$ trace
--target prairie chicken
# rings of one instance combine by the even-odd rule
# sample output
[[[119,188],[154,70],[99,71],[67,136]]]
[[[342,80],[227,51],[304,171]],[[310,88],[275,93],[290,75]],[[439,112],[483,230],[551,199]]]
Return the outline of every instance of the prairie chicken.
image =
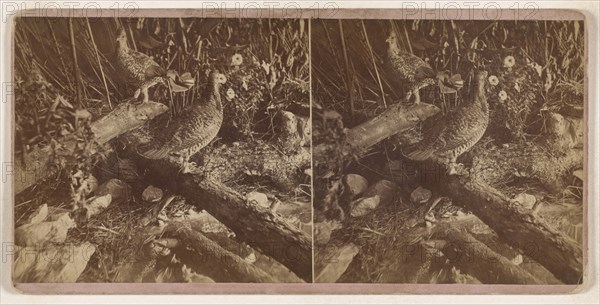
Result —
[[[134,84],[137,88],[133,96],[137,100],[141,92],[143,96],[143,102],[148,102],[149,98],[148,89],[153,86],[160,83],[167,85],[166,79],[167,71],[155,62],[153,58],[143,53],[130,49],[127,43],[127,36],[125,30],[121,28],[118,32],[117,40],[117,55],[116,66],[118,71],[123,74],[124,78],[130,83]]]
[[[186,109],[178,120],[170,124],[165,130],[161,130],[159,134],[155,137],[153,141],[141,149],[140,155],[149,159],[166,159],[170,160],[178,165],[182,173],[191,173],[195,172],[197,166],[194,162],[190,162],[189,158],[210,143],[216,136],[221,127],[223,120],[223,111],[220,93],[220,86],[226,82],[226,76],[216,72],[212,72],[210,76],[208,87],[202,100]]]
[[[433,69],[422,59],[412,54],[403,51],[399,48],[397,35],[393,30],[386,41],[388,43],[387,58],[389,66],[392,72],[404,85],[407,90],[406,96],[407,102],[413,94],[415,98],[414,104],[420,103],[420,99],[419,90],[425,87],[432,85],[437,84],[437,76]]]
[[[473,98],[467,100],[461,105],[450,112],[445,116],[438,115],[433,119],[442,117],[434,122],[429,122],[429,126],[423,131],[423,138],[420,142],[410,145],[402,150],[403,155],[412,160],[419,161],[423,161],[430,158],[434,158],[448,164],[449,167],[448,174],[456,174],[456,161],[458,157],[476,144],[482,137],[489,123],[489,114],[488,105],[485,94],[485,84],[487,77],[487,72],[483,71],[477,74],[476,78],[477,84],[476,91]]]

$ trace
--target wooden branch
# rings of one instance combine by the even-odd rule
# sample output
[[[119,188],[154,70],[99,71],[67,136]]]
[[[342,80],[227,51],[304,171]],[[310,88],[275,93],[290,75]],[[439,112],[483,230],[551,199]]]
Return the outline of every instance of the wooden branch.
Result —
[[[203,273],[218,282],[268,283],[274,283],[278,281],[266,272],[238,256],[223,248],[216,243],[199,232],[188,227],[186,223],[180,222],[171,222],[164,231],[165,235],[173,237],[180,241],[179,246],[174,249],[180,259],[192,268],[202,269]]]
[[[349,146],[354,150],[362,151],[391,136],[413,127],[419,122],[424,120],[438,113],[440,109],[434,105],[423,103],[415,104],[407,106],[398,103],[391,106],[384,112],[372,119],[351,129],[347,134],[347,141]]]
[[[138,159],[148,171],[147,179],[157,186],[168,188],[173,192],[185,197],[187,202],[204,209],[233,231],[238,238],[264,254],[271,257],[284,265],[301,278],[307,282],[312,279],[312,245],[310,237],[305,233],[290,225],[286,221],[275,215],[268,209],[246,202],[245,198],[236,191],[213,179],[200,175],[180,175],[177,168],[166,166],[164,163]]]
[[[440,109],[434,105],[423,103],[415,104],[408,106],[403,105],[400,103],[396,103],[377,116],[349,130],[346,135],[347,146],[345,148],[345,154],[349,155],[363,152],[369,148],[385,139],[415,126],[420,122],[438,113]],[[330,156],[325,152],[331,148],[326,145],[314,146],[313,153],[316,158],[327,158]]]
[[[151,102],[140,105],[132,105],[125,103],[121,104],[109,114],[92,123],[91,128],[95,136],[95,141],[99,144],[103,144],[116,137],[129,131],[141,126],[148,121],[169,109],[161,103]],[[44,147],[37,147],[31,152],[26,153],[24,162],[16,161],[14,164],[14,186],[15,194],[19,193],[41,180],[56,175],[60,170],[60,165],[54,161],[52,148],[49,145]],[[62,148],[58,148],[56,154],[71,156],[77,142],[75,139],[67,139]]]
[[[454,204],[464,207],[472,212],[512,246],[521,250],[524,254],[537,261],[562,281],[567,284],[580,284],[583,276],[583,256],[581,247],[572,239],[550,227],[547,223],[533,215],[527,209],[511,204],[509,199],[493,188],[481,182],[462,177],[447,177],[442,175],[438,176],[431,174],[425,179],[430,188],[437,190],[453,199]]]
[[[541,281],[522,268],[514,264],[505,257],[495,252],[486,245],[469,234],[456,228],[451,223],[440,229],[434,234],[435,238],[441,238],[448,242],[441,250],[448,259],[464,273],[472,275],[485,284],[542,284]]]

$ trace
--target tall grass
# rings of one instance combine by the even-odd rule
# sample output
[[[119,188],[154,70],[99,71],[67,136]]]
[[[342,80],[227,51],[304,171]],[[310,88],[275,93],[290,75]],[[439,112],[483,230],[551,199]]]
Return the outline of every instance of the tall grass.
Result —
[[[353,126],[382,111],[387,103],[401,100],[403,87],[393,76],[386,63],[386,39],[390,31],[395,31],[400,40],[401,48],[426,60],[434,70],[460,74],[465,81],[465,88],[455,96],[443,94],[433,86],[425,94],[425,100],[442,106],[448,109],[455,107],[457,103],[448,103],[448,99],[460,101],[468,96],[472,90],[471,81],[476,69],[487,69],[491,74],[506,75],[505,83],[489,91],[490,103],[497,104],[499,91],[518,82],[528,87],[531,92],[515,91],[511,97],[514,105],[499,105],[502,111],[512,113],[504,119],[518,119],[519,125],[517,129],[524,130],[537,115],[536,111],[546,106],[551,106],[563,102],[555,96],[567,90],[573,93],[576,104],[583,102],[584,61],[584,30],[582,21],[516,21],[414,20],[342,20],[318,20],[313,22],[312,40],[313,94],[315,102],[340,113],[344,118],[346,126]],[[517,64],[508,70],[502,65],[506,56],[513,56]]]
[[[14,65],[17,84],[16,99],[16,116],[19,147],[40,142],[44,138],[59,137],[61,124],[71,124],[74,108],[85,108],[96,118],[105,114],[115,105],[133,96],[134,89],[115,68],[115,53],[117,28],[126,28],[130,47],[153,57],[163,67],[181,74],[189,71],[197,83],[191,90],[170,96],[166,87],[151,90],[152,99],[171,106],[171,115],[175,116],[191,104],[201,99],[209,71],[218,70],[228,76],[229,81],[223,90],[233,89],[237,95],[234,99],[226,100],[225,111],[231,118],[224,130],[236,136],[269,136],[270,119],[276,110],[284,108],[295,102],[308,104],[309,76],[308,34],[305,21],[300,20],[165,18],[98,19],[72,18],[73,40],[69,34],[69,18],[21,18],[16,21],[15,40],[16,49]],[[244,60],[241,66],[230,66],[233,54],[241,54]],[[81,74],[81,97],[78,97],[76,74]],[[72,68],[75,62],[79,69]]]

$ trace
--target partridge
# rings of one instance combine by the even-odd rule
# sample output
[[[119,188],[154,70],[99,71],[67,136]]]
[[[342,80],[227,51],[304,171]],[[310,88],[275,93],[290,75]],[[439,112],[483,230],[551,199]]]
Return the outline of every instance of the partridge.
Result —
[[[457,174],[457,166],[456,161],[458,157],[476,144],[482,137],[489,123],[489,111],[484,88],[487,77],[487,72],[482,71],[477,74],[476,78],[477,84],[476,91],[473,98],[466,100],[464,103],[436,121],[430,123],[423,133],[423,138],[421,141],[403,148],[402,153],[407,158],[417,161],[423,161],[431,158],[439,160],[449,165],[448,174]]]
[[[148,102],[149,98],[148,89],[157,84],[161,83],[167,85],[166,81],[167,71],[155,62],[154,59],[146,54],[130,49],[127,42],[127,36],[125,31],[122,27],[118,32],[117,41],[117,53],[116,68],[124,77],[129,82],[135,85],[137,89],[134,94],[134,98],[137,100],[141,92],[143,96],[143,102]]]
[[[208,87],[202,101],[191,106],[183,112],[182,116],[176,121],[171,123],[165,130],[161,130],[159,134],[155,136],[152,142],[141,149],[140,155],[148,159],[166,159],[172,161],[178,165],[182,173],[191,173],[195,172],[197,166],[194,162],[190,162],[189,158],[210,143],[216,136],[223,122],[223,111],[220,93],[220,86],[226,82],[226,76],[216,72],[212,72],[210,76]]]
[[[407,102],[413,94],[415,98],[414,104],[418,104],[420,100],[419,90],[430,85],[433,85],[437,83],[437,76],[433,69],[422,59],[410,53],[402,51],[399,47],[396,33],[393,30],[386,41],[388,45],[387,56],[389,67],[394,75],[401,81],[404,83],[407,90],[406,96]]]

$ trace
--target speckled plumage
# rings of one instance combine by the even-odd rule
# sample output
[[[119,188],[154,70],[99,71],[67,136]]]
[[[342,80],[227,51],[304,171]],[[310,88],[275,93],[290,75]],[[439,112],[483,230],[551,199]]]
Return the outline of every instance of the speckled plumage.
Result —
[[[407,158],[417,161],[422,161],[431,158],[435,158],[448,163],[451,169],[456,163],[457,158],[477,143],[483,135],[489,123],[489,111],[484,89],[487,76],[487,72],[480,72],[477,76],[477,90],[474,97],[452,111],[440,119],[430,123],[428,128],[423,132],[423,139],[419,142],[411,145],[403,149],[403,153]]]
[[[127,44],[127,36],[124,30],[120,28],[117,40],[117,54],[116,67],[119,72],[123,74],[124,78],[138,88],[133,97],[137,99],[140,93],[143,95],[143,101],[146,102],[149,100],[148,92],[148,88],[160,83],[166,84],[165,79],[166,73],[165,69],[161,67],[149,56],[143,53],[130,49]]]
[[[193,162],[189,162],[189,158],[210,143],[216,136],[223,122],[223,112],[219,88],[226,80],[224,74],[212,73],[207,93],[202,101],[191,106],[183,112],[180,118],[170,124],[165,130],[161,130],[152,143],[145,147],[141,155],[149,159],[158,159],[175,158],[175,162],[179,164],[183,172],[192,172],[195,165]]]
[[[395,76],[404,83],[407,91],[407,101],[414,93],[415,97],[415,103],[419,103],[420,99],[419,90],[430,85],[436,84],[436,74],[430,66],[422,59],[412,54],[400,50],[395,32],[392,32],[386,41],[388,44],[388,57],[387,57],[389,66]]]

